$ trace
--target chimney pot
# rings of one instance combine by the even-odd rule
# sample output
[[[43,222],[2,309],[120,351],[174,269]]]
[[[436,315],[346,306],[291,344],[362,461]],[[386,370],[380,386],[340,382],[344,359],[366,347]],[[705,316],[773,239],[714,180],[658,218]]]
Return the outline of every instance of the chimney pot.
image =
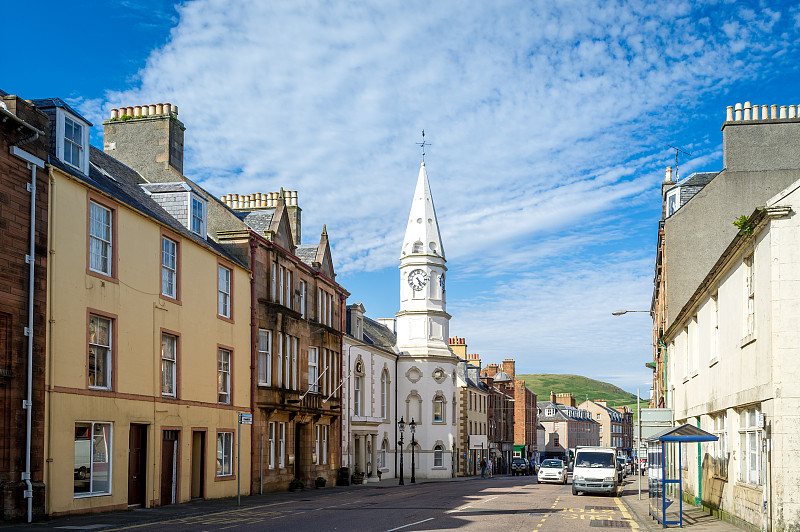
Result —
[[[782,119],[788,118],[787,117],[787,106],[781,106],[780,109],[780,113],[779,117]]]
[[[171,105],[171,113],[177,117],[178,113],[178,106],[176,105]]]
[[[149,107],[149,115],[153,115],[157,114],[156,109],[156,105],[154,104],[150,104]]]
[[[111,109],[110,119],[114,119],[118,118],[118,113],[117,109]]]
[[[796,112],[796,106],[794,105],[790,105],[788,108],[788,118],[795,118],[797,117]]]
[[[669,183],[672,182],[672,166],[667,166],[665,172],[665,182]]]
[[[164,103],[163,106],[163,110],[164,114],[170,114],[171,110],[171,104],[169,103]]]
[[[778,117],[778,106],[774,104],[770,106],[770,119],[777,119]]]
[[[164,103],[157,103],[156,106],[156,114],[160,114],[159,115],[164,113],[163,108]]]
[[[727,122],[733,121],[733,107],[731,106],[727,106],[726,111],[726,121],[729,121]]]
[[[735,120],[738,121],[742,120],[742,104],[740,103],[736,103],[735,106],[734,110],[735,114]]]
[[[745,102],[744,107],[744,115],[743,119],[746,120],[750,120],[751,118],[751,102],[747,101],[749,102]]]
[[[126,114],[129,116],[133,117],[134,115],[134,109],[132,106],[128,106],[126,109]]]

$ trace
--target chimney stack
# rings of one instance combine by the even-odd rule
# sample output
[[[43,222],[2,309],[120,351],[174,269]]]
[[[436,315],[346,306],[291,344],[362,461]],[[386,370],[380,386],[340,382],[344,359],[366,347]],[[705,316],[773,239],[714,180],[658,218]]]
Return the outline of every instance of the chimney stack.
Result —
[[[515,378],[515,361],[512,359],[505,359],[502,364],[503,370],[513,381]]]

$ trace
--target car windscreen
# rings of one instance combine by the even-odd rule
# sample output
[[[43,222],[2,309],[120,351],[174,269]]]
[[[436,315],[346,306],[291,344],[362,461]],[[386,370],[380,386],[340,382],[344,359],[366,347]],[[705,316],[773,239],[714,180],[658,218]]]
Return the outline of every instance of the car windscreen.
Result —
[[[525,464],[525,461],[522,459],[514,459],[512,463],[516,465],[517,464]]]
[[[559,469],[563,467],[563,462],[559,460],[545,460],[544,462],[543,460],[541,467],[548,468],[559,468]]]
[[[579,452],[576,458],[575,465],[577,467],[604,468],[610,468],[614,467],[614,455],[609,453],[597,452]]]

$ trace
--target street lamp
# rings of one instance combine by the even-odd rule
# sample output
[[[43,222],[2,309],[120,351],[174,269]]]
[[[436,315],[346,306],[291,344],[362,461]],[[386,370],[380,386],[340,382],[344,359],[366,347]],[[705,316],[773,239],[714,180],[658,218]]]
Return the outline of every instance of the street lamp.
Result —
[[[399,443],[400,447],[400,476],[399,485],[404,485],[403,470],[403,435],[406,423],[401,415],[401,419],[398,422],[398,426],[400,433],[400,439]]]
[[[612,312],[612,315],[617,316],[623,315],[627,313],[639,312],[643,313],[647,313],[652,315],[652,311],[650,310],[617,310]]]
[[[415,455],[414,451],[416,442],[415,438],[415,434],[416,424],[413,417],[409,425],[411,432],[412,441],[411,439],[412,454],[411,475],[411,484],[415,483]]]

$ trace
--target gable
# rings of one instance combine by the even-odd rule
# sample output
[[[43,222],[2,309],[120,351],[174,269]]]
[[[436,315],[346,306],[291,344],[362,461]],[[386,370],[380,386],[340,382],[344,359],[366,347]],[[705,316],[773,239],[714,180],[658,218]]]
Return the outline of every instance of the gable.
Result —
[[[272,233],[272,241],[281,247],[293,253],[295,252],[295,246],[291,231],[290,222],[284,201],[279,201],[272,218],[270,229]]]

